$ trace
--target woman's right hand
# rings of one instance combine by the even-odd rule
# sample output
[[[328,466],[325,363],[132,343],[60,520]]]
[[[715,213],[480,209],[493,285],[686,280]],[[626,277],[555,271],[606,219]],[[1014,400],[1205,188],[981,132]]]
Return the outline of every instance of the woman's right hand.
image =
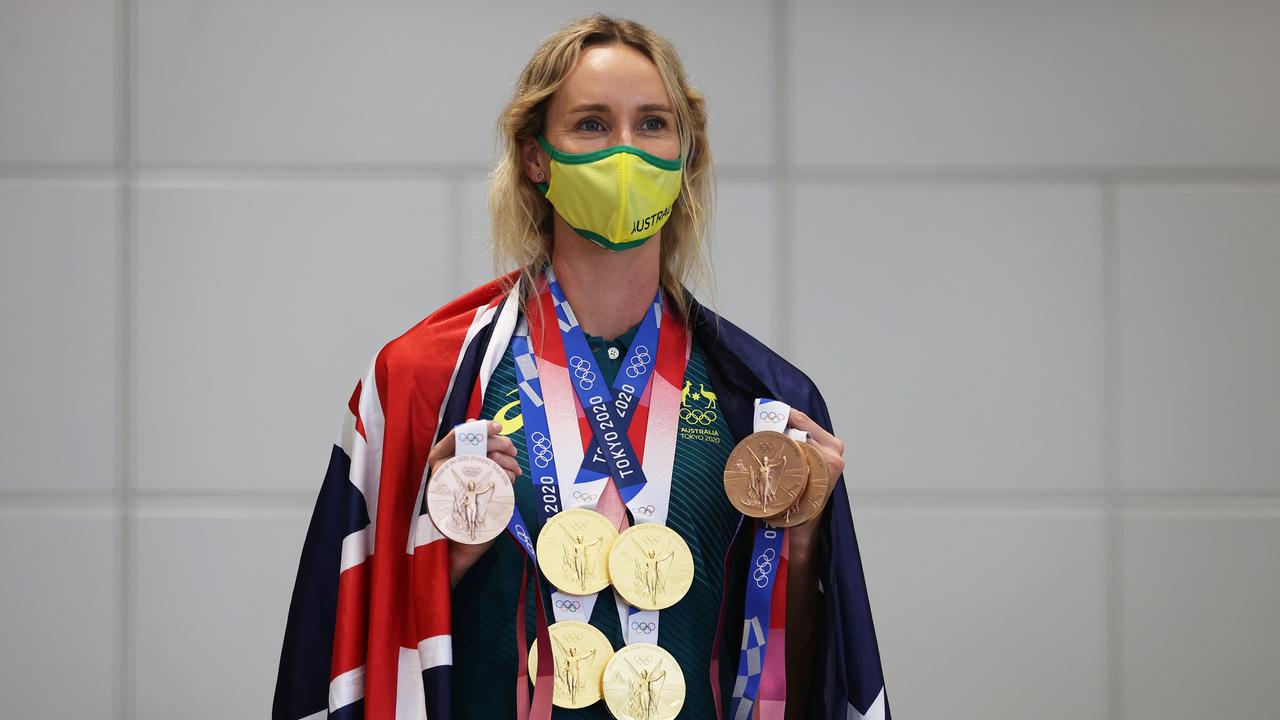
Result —
[[[500,423],[489,421],[488,428],[487,456],[499,464],[504,470],[509,480],[513,482],[522,472],[517,460],[514,443],[507,437],[496,434],[502,429]],[[484,543],[472,545],[449,541],[450,555],[450,584],[452,588],[471,567],[496,541],[496,537]],[[434,476],[436,469],[444,462],[454,456],[456,448],[455,434],[452,430],[433,447],[428,456],[428,464],[431,470],[430,476]]]

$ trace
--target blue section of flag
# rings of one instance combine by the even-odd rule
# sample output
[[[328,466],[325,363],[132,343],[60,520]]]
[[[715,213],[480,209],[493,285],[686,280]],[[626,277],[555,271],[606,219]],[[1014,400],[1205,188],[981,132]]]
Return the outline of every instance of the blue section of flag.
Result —
[[[364,497],[350,481],[351,460],[341,447],[334,445],[302,551],[285,633],[272,713],[273,720],[297,720],[327,708],[342,545],[345,536],[369,526],[369,516]]]
[[[881,692],[885,693],[884,718],[892,720],[860,555],[851,516],[849,498],[841,475],[824,515],[820,560],[824,610],[816,635],[819,640],[808,717],[847,720],[850,704],[863,715]],[[822,395],[807,375],[733,323],[720,317],[689,296],[691,328],[706,351],[709,372],[720,397],[720,405],[735,437],[741,438],[752,433],[753,402],[756,397],[774,397],[803,412],[826,430],[833,431],[830,416]]]

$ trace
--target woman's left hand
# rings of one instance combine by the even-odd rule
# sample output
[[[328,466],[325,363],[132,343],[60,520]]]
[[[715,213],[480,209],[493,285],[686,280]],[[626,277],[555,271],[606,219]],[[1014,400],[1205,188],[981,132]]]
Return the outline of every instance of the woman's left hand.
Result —
[[[808,442],[816,446],[825,460],[830,472],[830,481],[834,483],[843,471],[845,464],[843,456],[845,445],[843,441],[826,430],[799,409],[791,408],[787,425],[808,432],[809,436]],[[790,537],[789,554],[791,562],[808,562],[811,557],[811,551],[821,523],[821,513],[818,516],[791,529]]]

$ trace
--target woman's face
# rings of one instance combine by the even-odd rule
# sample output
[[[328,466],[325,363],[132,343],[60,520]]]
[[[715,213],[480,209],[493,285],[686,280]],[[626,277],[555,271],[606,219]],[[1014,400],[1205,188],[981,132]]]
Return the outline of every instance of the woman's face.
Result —
[[[639,51],[625,44],[592,47],[584,51],[548,104],[544,124],[544,134],[553,147],[567,153],[589,152],[620,144],[631,145],[663,158],[674,159],[680,154],[679,138],[676,131],[676,117],[670,106],[665,86],[655,64]],[[537,172],[548,173],[549,157],[534,139],[526,144],[525,158],[531,181],[536,180]]]

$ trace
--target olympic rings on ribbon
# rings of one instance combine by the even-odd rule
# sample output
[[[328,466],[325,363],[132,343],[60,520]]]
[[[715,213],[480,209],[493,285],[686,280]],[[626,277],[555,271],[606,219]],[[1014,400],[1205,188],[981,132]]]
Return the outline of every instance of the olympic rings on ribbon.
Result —
[[[632,621],[630,625],[631,629],[633,630],[647,635],[653,633],[656,629],[656,623],[648,622]]]
[[[555,603],[555,608],[570,611],[577,611],[581,609],[581,602],[576,600],[558,599]]]
[[[636,509],[636,512],[642,515],[649,516],[653,515],[656,510],[655,506],[651,504],[643,506]]]
[[[516,531],[517,537],[527,545],[532,545],[531,539],[523,525],[516,525]]]
[[[690,424],[708,426],[717,421],[718,415],[715,410],[705,410],[697,408],[681,408],[681,419]]]
[[[784,420],[782,414],[775,411],[768,411],[762,410],[759,414],[759,419],[774,423]]]
[[[459,441],[469,445],[476,445],[485,439],[485,435],[473,432],[469,432],[467,433],[455,433],[455,441]]]
[[[593,501],[597,498],[597,494],[575,490],[572,495],[574,499],[585,502],[589,502]]]
[[[637,346],[635,354],[631,358],[630,363],[626,370],[628,377],[637,378],[647,370],[648,366],[652,359],[646,346]]]
[[[580,388],[584,390],[588,390],[594,385],[597,376],[590,368],[590,363],[580,356],[574,356],[570,361],[571,368]]]
[[[553,458],[551,444],[548,437],[539,431],[536,431],[531,434],[530,439],[533,443],[530,449],[533,455],[534,464],[541,468],[546,468],[550,463]]]
[[[777,555],[774,548],[769,547],[755,559],[755,567],[752,577],[758,588],[764,588],[768,583],[773,571],[773,561]]]

